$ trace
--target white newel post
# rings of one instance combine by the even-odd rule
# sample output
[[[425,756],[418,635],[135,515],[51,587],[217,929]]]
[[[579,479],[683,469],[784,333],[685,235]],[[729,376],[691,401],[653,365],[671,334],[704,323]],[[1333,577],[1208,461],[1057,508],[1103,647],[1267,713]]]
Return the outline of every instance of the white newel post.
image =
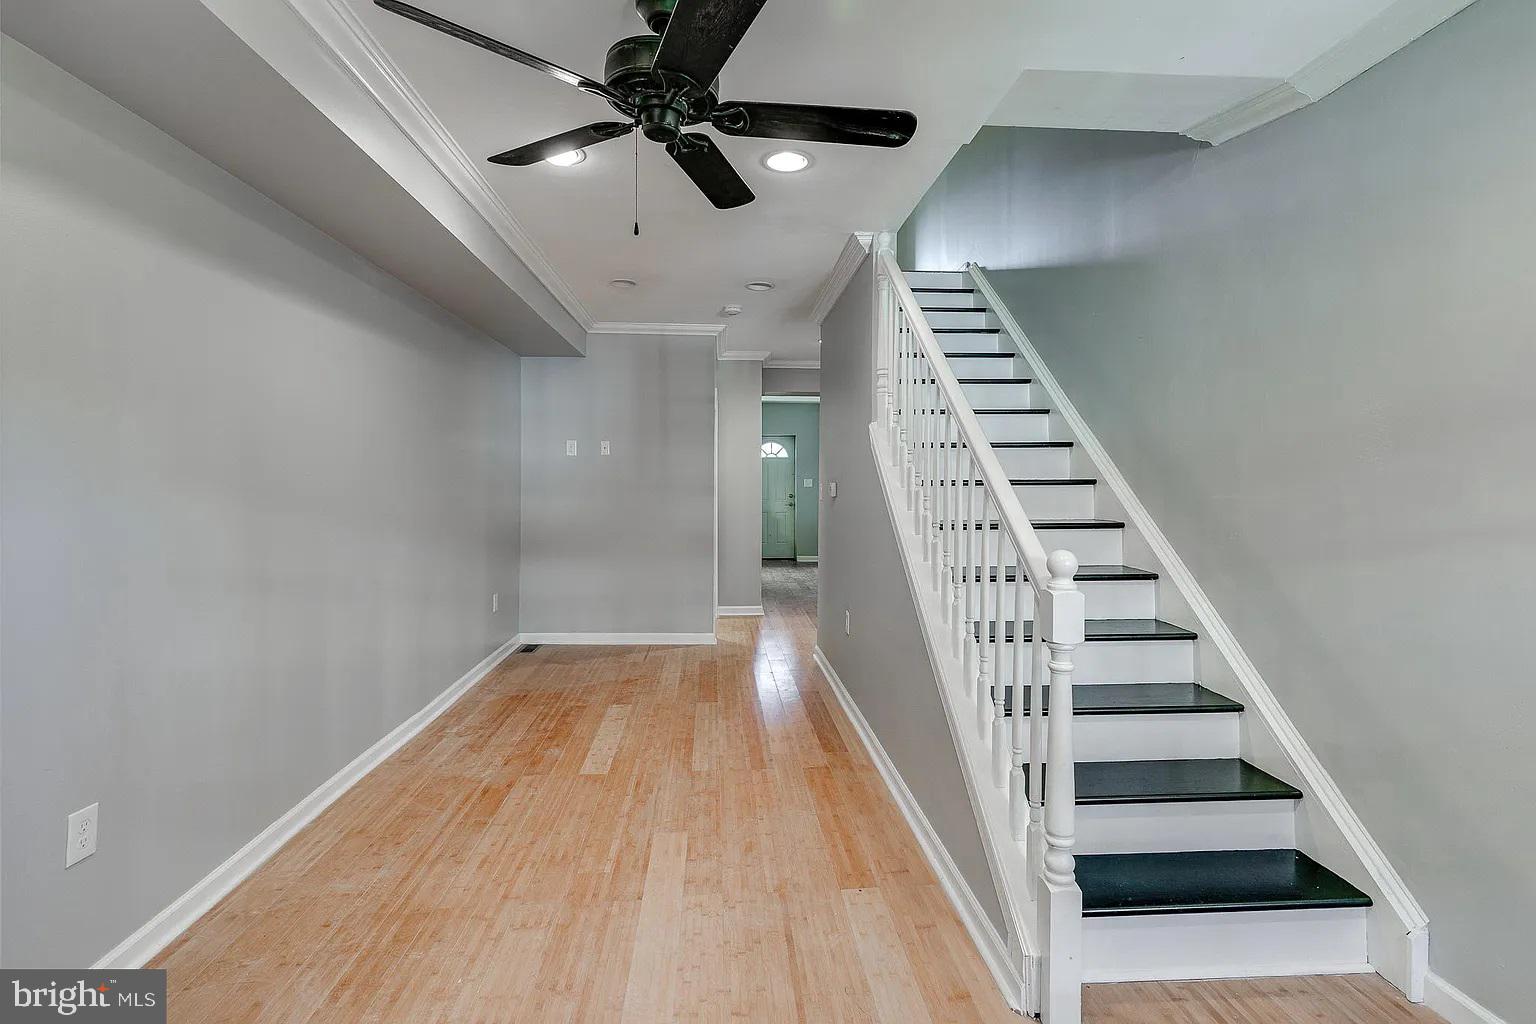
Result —
[[[1040,1004],[1043,1024],[1079,1024],[1081,1016],[1082,893],[1075,880],[1075,765],[1073,747],[1072,653],[1084,640],[1084,597],[1073,580],[1079,565],[1070,551],[1051,552],[1047,564],[1049,579],[1035,619],[1050,653],[1049,667],[1051,692],[1046,751],[1043,870],[1039,888],[1044,960],[1041,976]]]
[[[879,232],[874,235],[872,249],[876,282],[876,349],[875,414],[878,422],[889,442],[893,458],[897,457],[899,440],[895,428],[893,393],[893,379],[896,363],[895,292],[883,254],[888,253],[894,256],[895,236],[894,232]]]

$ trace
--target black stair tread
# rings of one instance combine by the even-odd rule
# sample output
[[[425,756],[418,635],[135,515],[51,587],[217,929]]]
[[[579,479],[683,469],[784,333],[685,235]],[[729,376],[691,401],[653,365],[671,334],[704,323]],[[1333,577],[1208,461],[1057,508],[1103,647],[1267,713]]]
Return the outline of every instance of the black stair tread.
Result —
[[[995,441],[989,443],[992,448],[1016,449],[1031,449],[1070,448],[1074,446],[1074,441],[1050,440],[1048,441]],[[949,442],[947,443],[940,443],[939,448],[948,447],[953,448],[962,446],[962,442]]]
[[[1085,855],[1076,857],[1076,879],[1082,891],[1084,916],[1095,916],[1370,907],[1371,897],[1297,850],[1239,850],[1171,853]]]
[[[923,312],[968,313],[984,313],[988,311],[988,307],[959,307],[937,306],[919,306]]]
[[[1012,359],[1019,358],[1017,353],[990,351],[947,352],[943,354],[950,360],[959,359],[970,359],[987,358]]]
[[[1244,711],[1243,705],[1194,682],[1149,683],[1077,684],[1073,686],[1074,716],[1140,714],[1237,713]],[[1029,687],[1023,687],[1021,708],[1027,713],[1031,706]],[[1046,715],[1050,712],[1050,684],[1042,686]],[[1005,711],[1012,712],[1012,685],[1005,688]]]
[[[1024,486],[1072,486],[1095,485],[1099,482],[1095,478],[1012,478],[1008,481],[1011,485]],[[983,484],[984,480],[961,480],[957,482],[961,486],[978,486]],[[938,485],[943,486],[950,484],[950,480],[940,480]]]
[[[965,385],[1008,384],[1017,385],[1022,384],[1026,385],[1034,383],[1031,378],[957,378],[957,383]],[[932,378],[920,379],[919,383],[930,384],[937,382]]]
[[[1074,579],[1078,581],[1128,581],[1155,580],[1159,578],[1156,572],[1125,565],[1100,564],[1080,565]],[[1017,567],[1010,565],[1003,568],[1005,582],[1014,582],[1018,577]],[[989,581],[996,582],[999,570],[994,566],[987,571],[986,576]],[[961,577],[976,580],[981,578],[983,572],[978,568]],[[1028,579],[1027,572],[1023,578]]]
[[[983,327],[969,328],[965,327],[957,328],[934,328],[930,327],[930,331],[935,334],[983,334],[994,335],[1002,333],[1001,328],[991,328]]]
[[[1000,407],[979,407],[972,410],[975,415],[1045,415],[1050,413],[1052,409],[1046,408]],[[943,415],[948,415],[949,410],[940,408],[939,413]]]
[[[1031,520],[1031,525],[1037,532],[1043,530],[1111,530],[1124,529],[1124,521],[1092,519],[1059,519],[1057,520]],[[986,523],[976,522],[972,524],[975,529],[999,530],[1001,527],[999,521],[993,520]],[[945,530],[949,525],[945,522],[939,522],[938,529]]]
[[[1194,632],[1159,619],[1086,619],[1085,624],[1085,641],[1180,641],[1197,639],[1198,635]],[[1004,620],[1004,642],[1012,643],[1014,639],[1014,623],[1010,620]],[[1023,624],[1024,628],[1022,639],[1026,641],[1033,639],[1033,621],[1026,620]],[[979,624],[973,624],[973,634],[980,635]],[[993,630],[987,629],[987,637],[992,638]]]
[[[1279,799],[1296,800],[1303,796],[1299,790],[1239,758],[1118,761],[1086,761],[1076,763],[1076,804],[1081,805],[1112,805],[1187,802],[1217,802]]]
[[[910,286],[908,289],[914,293],[943,293],[947,294],[970,293],[974,292],[975,288],[959,287],[936,287],[928,286],[924,287]]]

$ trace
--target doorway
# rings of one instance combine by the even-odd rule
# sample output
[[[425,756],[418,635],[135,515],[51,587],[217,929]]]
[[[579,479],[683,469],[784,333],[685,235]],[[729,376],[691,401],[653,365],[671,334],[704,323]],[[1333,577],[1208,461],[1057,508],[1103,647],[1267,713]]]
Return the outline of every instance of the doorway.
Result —
[[[762,499],[762,557],[766,559],[794,559],[796,555],[795,508],[795,437],[791,435],[773,436],[764,435],[761,443]]]

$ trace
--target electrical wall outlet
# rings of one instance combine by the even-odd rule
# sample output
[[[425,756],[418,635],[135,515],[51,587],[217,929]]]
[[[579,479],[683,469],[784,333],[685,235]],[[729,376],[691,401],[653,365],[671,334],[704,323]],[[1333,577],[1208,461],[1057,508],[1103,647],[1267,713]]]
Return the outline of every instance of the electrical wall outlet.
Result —
[[[851,611],[846,609],[845,610],[845,635],[851,636]]]
[[[835,499],[837,495],[837,482],[834,480],[828,482],[826,491],[828,498]]]
[[[600,455],[605,456],[611,455],[611,442],[605,439],[600,442]]]
[[[574,439],[569,439],[565,442],[567,456],[573,457],[578,455],[578,441]]]
[[[806,488],[811,488],[814,486],[814,482],[812,478],[805,478],[803,486]]]
[[[66,851],[66,869],[97,851],[97,841],[98,803],[94,803],[68,816],[68,843]]]
[[[499,593],[493,593],[491,597],[491,610],[493,614],[499,612]]]

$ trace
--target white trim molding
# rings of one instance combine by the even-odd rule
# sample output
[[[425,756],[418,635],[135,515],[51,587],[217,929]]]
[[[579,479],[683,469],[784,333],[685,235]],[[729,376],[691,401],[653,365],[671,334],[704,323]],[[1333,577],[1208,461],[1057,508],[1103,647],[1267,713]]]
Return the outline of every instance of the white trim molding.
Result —
[[[865,257],[869,254],[875,232],[854,232],[849,237],[833,266],[824,280],[813,301],[810,312],[810,319],[819,325],[830,313]]]
[[[815,555],[810,555],[808,556],[797,556],[795,560],[799,563],[807,563],[814,564],[819,562],[819,556]]]
[[[1473,0],[1397,0],[1369,22],[1297,71],[1282,83],[1186,129],[1182,134],[1201,141],[1220,144],[1324,98],[1470,5]]]
[[[904,780],[821,648],[818,644],[813,650],[813,657],[843,711],[854,728],[930,866],[1002,993],[1006,995],[1013,1009],[1021,1011],[1020,998],[1024,991],[1025,978],[1015,963],[1006,940],[993,925]]]
[[[1440,976],[1432,972],[1427,975],[1425,1003],[1428,1007],[1445,1018],[1448,1024],[1505,1024],[1509,1023]]]
[[[1370,963],[1414,1002],[1423,1002],[1425,978],[1428,972],[1428,917],[1289,716],[1206,593],[1065,392],[981,268],[971,263],[967,268],[986,305],[1029,364],[1032,377],[1043,388],[1079,446],[1122,507],[1128,524],[1138,532],[1201,624],[1202,636],[1213,644],[1245,691],[1247,709],[1258,717],[1301,780],[1303,790],[1335,826],[1343,844],[1369,876],[1378,901],[1368,917]]]
[[[764,351],[752,351],[741,350],[737,351],[726,351],[717,353],[717,359],[721,361],[748,361],[765,362],[771,353]]]
[[[300,801],[154,917],[98,960],[92,969],[133,969],[141,967],[262,865],[288,841],[364,777],[433,722],[526,641],[520,634],[508,640],[418,711],[396,727]]]
[[[751,606],[717,606],[715,613],[717,617],[741,617],[760,616],[764,615],[764,607],[759,605]]]
[[[714,645],[717,639],[713,632],[642,632],[620,633],[592,632],[547,632],[521,634],[521,641],[528,644],[602,646],[661,645],[668,646],[695,645]]]
[[[821,364],[819,359],[810,360],[804,359],[770,359],[765,362],[765,368],[772,369],[787,369],[820,370]]]
[[[654,323],[601,321],[592,323],[587,329],[589,334],[607,335],[626,334],[658,336],[683,336],[720,337],[725,331],[725,325],[696,323]]]

